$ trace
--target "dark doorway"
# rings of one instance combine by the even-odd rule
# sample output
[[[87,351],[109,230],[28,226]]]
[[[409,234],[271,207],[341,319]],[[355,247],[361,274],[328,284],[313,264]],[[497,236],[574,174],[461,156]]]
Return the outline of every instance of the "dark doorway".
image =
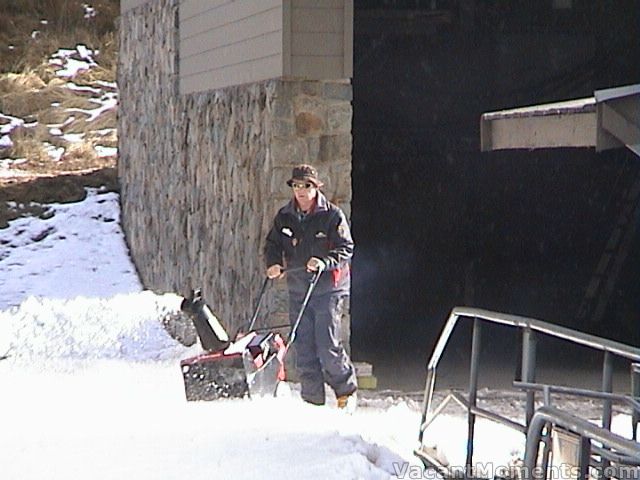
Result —
[[[598,154],[588,149],[570,149],[479,153],[479,116],[486,111],[592,96],[594,90],[640,82],[640,6],[637,2],[555,1],[541,2],[381,0],[355,3],[354,69],[353,176],[352,224],[357,245],[352,302],[353,347],[356,357],[371,360],[375,366],[395,365],[395,359],[409,359],[423,365],[451,309],[457,305],[474,306],[539,318],[640,346],[639,245],[634,247],[617,282],[604,321],[594,325],[577,325],[576,314],[589,279],[602,253],[620,209],[621,194],[640,173],[640,159],[624,149]]]

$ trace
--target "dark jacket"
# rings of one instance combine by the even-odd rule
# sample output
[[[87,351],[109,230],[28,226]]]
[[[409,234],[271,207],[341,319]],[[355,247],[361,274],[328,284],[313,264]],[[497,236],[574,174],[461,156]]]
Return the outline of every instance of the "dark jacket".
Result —
[[[347,220],[341,209],[328,201],[322,193],[318,192],[314,210],[306,215],[296,210],[295,200],[292,200],[278,211],[271,229],[266,238],[265,253],[267,267],[278,263],[288,269],[305,266],[310,257],[317,257],[325,261],[326,267],[316,287],[314,295],[333,292],[349,293],[350,285],[350,261],[353,254],[354,245]],[[287,273],[288,288],[291,293],[300,294],[306,292],[311,274],[302,269]]]

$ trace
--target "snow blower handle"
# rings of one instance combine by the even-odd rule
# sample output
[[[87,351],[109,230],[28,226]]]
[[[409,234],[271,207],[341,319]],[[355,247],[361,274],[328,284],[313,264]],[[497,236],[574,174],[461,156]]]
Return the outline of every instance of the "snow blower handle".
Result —
[[[248,327],[246,331],[250,333],[253,329],[258,316],[259,312],[266,289],[270,279],[269,277],[265,277],[259,293],[258,300],[252,317],[249,323]],[[288,272],[292,272],[301,270],[306,269],[306,265],[302,267],[298,267],[285,269],[281,270],[283,274]]]
[[[269,277],[265,277],[265,278],[261,287],[256,306],[252,317],[248,326],[247,331],[248,332],[252,331],[256,321],[266,288],[269,282]]]
[[[304,299],[295,321],[288,336],[286,344],[287,348],[294,342],[296,335],[297,330],[310,298],[318,282],[320,277],[324,270],[324,266],[314,272],[312,277]]]

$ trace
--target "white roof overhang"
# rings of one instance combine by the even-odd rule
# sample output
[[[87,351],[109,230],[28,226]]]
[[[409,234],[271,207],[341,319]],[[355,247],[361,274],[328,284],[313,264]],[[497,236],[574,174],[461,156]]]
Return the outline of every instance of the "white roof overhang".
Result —
[[[561,102],[485,113],[481,117],[481,151],[509,149],[525,149],[571,147],[595,147],[597,151],[626,146],[640,157],[640,84],[596,91],[592,97]]]

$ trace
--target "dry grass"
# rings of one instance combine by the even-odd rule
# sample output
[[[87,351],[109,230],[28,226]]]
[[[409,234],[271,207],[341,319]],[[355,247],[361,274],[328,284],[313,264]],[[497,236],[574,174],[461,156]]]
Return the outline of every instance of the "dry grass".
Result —
[[[44,88],[46,84],[38,75],[31,71],[30,72],[20,73],[10,73],[0,76],[0,96],[11,93],[16,93],[37,90]]]
[[[22,118],[29,116],[33,116],[39,120],[48,123],[56,123],[54,122],[47,122],[44,118],[49,118],[52,110],[70,108],[91,109],[96,107],[95,103],[89,101],[84,95],[66,88],[57,78],[41,88],[22,88],[22,85],[17,85],[14,90],[0,95],[0,111],[6,114],[16,116]],[[59,106],[52,106],[52,104],[59,104]]]
[[[115,20],[119,13],[119,0],[101,0],[89,2],[82,0],[2,0],[2,14],[0,18],[0,72],[17,72],[37,68],[45,57],[51,54],[51,46],[72,48],[80,42],[93,49],[109,47],[109,42],[114,43]],[[85,19],[84,3],[90,3],[96,10],[96,16]],[[7,45],[13,45],[14,49],[8,50]],[[42,24],[41,20],[46,20],[47,24]],[[105,57],[109,59],[109,54],[105,53]],[[36,31],[40,33],[31,35]]]
[[[117,146],[116,109],[106,111],[93,121],[88,123],[89,114],[72,109],[93,110],[99,106],[90,100],[95,94],[66,88],[67,79],[58,78],[47,59],[60,48],[74,49],[79,43],[99,52],[93,56],[98,65],[78,74],[71,80],[80,85],[92,86],[98,81],[115,82],[117,62],[117,38],[115,21],[119,12],[119,0],[97,0],[89,2],[85,0],[0,0],[0,112],[39,123],[35,128],[18,127],[10,135],[15,146],[8,149],[0,149],[0,158],[27,158],[26,162],[12,167],[31,173],[35,176],[94,170],[115,166],[115,158],[100,158],[94,149],[94,145]],[[48,125],[63,125],[63,133],[84,133],[84,141],[70,142],[59,136],[50,134]],[[65,150],[58,162],[47,153],[46,143]],[[97,10],[95,17],[85,18],[85,1]],[[101,129],[114,129],[105,136],[92,131]]]
[[[93,132],[87,135],[87,139],[91,141],[95,145],[100,145],[106,147],[117,147],[118,145],[117,130],[115,128],[107,130],[103,133]]]

